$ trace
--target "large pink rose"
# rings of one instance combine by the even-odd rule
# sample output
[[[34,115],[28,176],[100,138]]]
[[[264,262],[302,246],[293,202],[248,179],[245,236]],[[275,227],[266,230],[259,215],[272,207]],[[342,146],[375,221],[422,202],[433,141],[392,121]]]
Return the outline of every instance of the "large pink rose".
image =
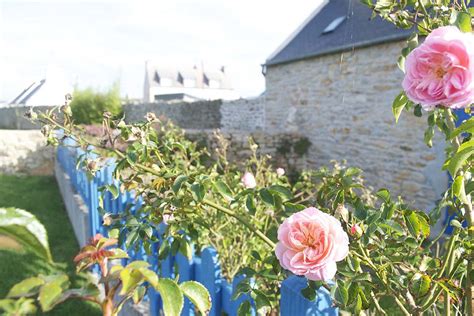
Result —
[[[436,29],[429,34],[423,43],[409,54],[406,59],[405,66],[406,74],[402,85],[409,99],[422,105],[425,110],[432,110],[437,105],[452,108],[463,108],[474,102],[474,34],[461,32],[456,26],[447,26]]]
[[[275,251],[282,267],[292,272],[297,275],[301,275],[311,280],[328,280],[333,278],[337,270],[336,262],[343,260],[349,252],[348,242],[348,236],[342,228],[340,223],[336,218],[313,207],[311,207],[292,215],[283,222],[278,230],[278,242]]]

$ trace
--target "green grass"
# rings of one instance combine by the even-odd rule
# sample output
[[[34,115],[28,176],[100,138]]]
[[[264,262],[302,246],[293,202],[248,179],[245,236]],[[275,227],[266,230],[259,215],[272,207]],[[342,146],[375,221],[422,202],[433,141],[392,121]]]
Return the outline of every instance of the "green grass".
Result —
[[[70,276],[74,275],[73,257],[78,252],[79,248],[61,198],[56,182],[53,177],[33,176],[24,177],[0,175],[0,207],[14,207],[26,210],[34,214],[45,227],[48,233],[49,241],[54,261],[60,263],[67,263],[62,267],[51,267],[41,259],[31,254],[8,251],[0,251],[0,298],[4,298],[14,284],[28,277],[42,273],[46,274],[60,270],[66,271]],[[99,309],[90,303],[76,300],[71,300],[60,305],[50,312],[41,315],[65,315],[69,316],[100,315]]]

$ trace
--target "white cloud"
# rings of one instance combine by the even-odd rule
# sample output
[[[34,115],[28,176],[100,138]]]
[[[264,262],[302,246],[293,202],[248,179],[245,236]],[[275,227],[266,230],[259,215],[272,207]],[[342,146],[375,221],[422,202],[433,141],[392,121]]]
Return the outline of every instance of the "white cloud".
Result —
[[[187,65],[203,62],[207,65],[226,65],[232,76],[232,80],[237,91],[245,96],[258,94],[264,90],[264,79],[261,73],[260,65],[278,46],[319,4],[321,0],[295,0],[291,1],[247,0],[236,1],[210,0],[195,1],[191,0],[99,1],[0,1],[0,33],[2,71],[0,89],[0,99],[11,98],[29,82],[38,79],[50,63],[64,68],[70,80],[77,80],[79,86],[107,87],[115,80],[120,79],[123,93],[133,97],[141,97],[144,73],[145,60]]]

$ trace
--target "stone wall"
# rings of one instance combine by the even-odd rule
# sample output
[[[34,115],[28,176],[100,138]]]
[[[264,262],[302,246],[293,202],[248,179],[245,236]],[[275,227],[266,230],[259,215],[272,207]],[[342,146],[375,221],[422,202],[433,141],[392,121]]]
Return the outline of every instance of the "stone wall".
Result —
[[[185,103],[163,103],[133,104],[125,105],[124,108],[125,119],[130,122],[143,121],[146,113],[151,112],[155,113],[159,117],[164,117],[171,120],[179,126],[184,128],[197,129],[211,129],[220,128],[221,117],[220,108],[223,101],[201,101],[203,102]]]
[[[42,175],[53,175],[54,162],[53,158],[54,152],[52,147],[46,147],[46,141],[43,135],[37,130],[0,130],[0,173],[11,174]]]
[[[436,140],[436,147],[430,150],[423,142],[426,117],[418,118],[405,112],[396,125],[391,112],[391,105],[394,98],[401,90],[402,73],[395,64],[403,43],[397,42],[360,49],[342,54],[328,55],[286,64],[268,67],[266,75],[265,131],[269,134],[299,131],[310,139],[312,145],[309,150],[308,161],[310,167],[326,166],[331,159],[346,159],[349,165],[361,167],[364,171],[369,184],[377,188],[386,187],[403,196],[407,201],[420,208],[429,208],[447,186],[447,175],[440,171],[443,160],[443,141],[439,136]]]
[[[21,130],[40,129],[41,127],[39,124],[35,124],[30,121],[24,117],[25,112],[29,110],[31,107],[21,106],[13,106],[9,107],[4,107],[0,108],[0,129],[17,129]],[[52,108],[52,106],[34,106],[35,111],[40,112],[44,112]]]
[[[213,133],[216,129],[229,141],[228,158],[234,161],[244,163],[251,153],[248,141],[250,135],[259,146],[259,152],[271,156],[275,165],[289,169],[302,169],[306,167],[306,157],[294,153],[290,148],[286,148],[285,154],[279,153],[286,142],[295,142],[304,137],[297,132],[289,132],[269,134],[265,132],[265,122],[264,97],[249,99],[241,99],[233,101],[220,101],[185,103],[157,103],[124,105],[125,118],[129,122],[143,121],[147,112],[151,112],[162,118],[169,119],[185,130],[188,136],[197,141],[204,141],[211,150],[217,145]]]
[[[241,99],[233,101],[202,101],[190,103],[185,102],[179,103],[164,103],[130,104],[124,106],[124,111],[126,122],[134,122],[143,121],[146,113],[150,112],[154,113],[159,117],[163,117],[171,120],[184,129],[209,130],[218,128],[227,131],[243,131],[247,133],[264,129],[265,120],[264,117],[264,98],[261,97],[252,99]]]
[[[235,131],[244,131],[248,133],[264,130],[265,126],[264,97],[258,97],[251,99],[241,99],[234,101],[223,102],[220,108],[221,120],[221,130],[228,132]]]

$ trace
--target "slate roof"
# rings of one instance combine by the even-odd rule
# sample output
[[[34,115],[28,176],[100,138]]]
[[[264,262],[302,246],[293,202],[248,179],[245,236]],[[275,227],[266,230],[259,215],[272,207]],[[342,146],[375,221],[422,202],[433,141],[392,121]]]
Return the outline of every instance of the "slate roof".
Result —
[[[268,58],[265,64],[269,66],[327,54],[336,53],[360,47],[368,46],[387,42],[400,40],[408,38],[412,31],[408,30],[398,29],[390,23],[378,17],[371,19],[371,10],[357,0],[329,0],[303,27],[285,46]],[[331,32],[323,34],[324,29],[333,21],[342,16],[346,16],[346,19]]]

